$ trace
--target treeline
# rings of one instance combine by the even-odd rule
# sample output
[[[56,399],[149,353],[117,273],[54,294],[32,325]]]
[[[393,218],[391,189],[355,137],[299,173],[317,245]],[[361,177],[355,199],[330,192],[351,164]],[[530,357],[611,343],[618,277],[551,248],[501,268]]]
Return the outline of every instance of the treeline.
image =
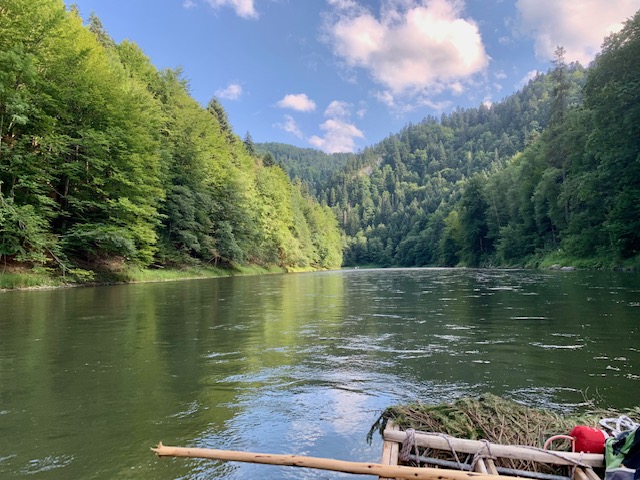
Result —
[[[300,183],[292,183],[279,165],[268,165],[231,130],[225,111],[215,97],[205,109],[189,95],[188,85],[179,70],[158,70],[133,42],[114,43],[94,15],[85,27],[76,8],[66,9],[62,0],[5,0],[0,7],[0,261],[79,272],[116,264],[157,264],[178,266],[197,262],[217,265],[252,264],[291,267],[335,268],[341,266],[341,239],[334,213],[311,198]]]
[[[282,166],[291,178],[299,179],[305,184],[312,195],[318,196],[333,174],[344,168],[349,160],[355,156],[351,153],[338,153],[328,154],[318,150],[309,148],[304,149],[281,143],[270,142],[255,144],[255,151],[264,155],[271,154],[272,161]]]
[[[319,200],[331,206],[343,228],[346,244],[345,265],[420,266],[534,266],[555,261],[587,266],[637,265],[640,248],[640,67],[640,13],[627,21],[623,30],[606,38],[601,52],[589,68],[565,63],[563,48],[558,48],[551,70],[534,78],[519,92],[491,106],[456,111],[412,125],[351,159],[318,194]]]

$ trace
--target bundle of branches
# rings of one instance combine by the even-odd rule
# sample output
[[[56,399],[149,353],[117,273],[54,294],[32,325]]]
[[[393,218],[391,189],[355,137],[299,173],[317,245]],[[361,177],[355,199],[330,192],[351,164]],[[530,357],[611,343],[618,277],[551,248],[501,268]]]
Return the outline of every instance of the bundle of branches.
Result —
[[[640,409],[624,412],[605,410],[562,415],[550,410],[529,407],[491,394],[486,394],[476,398],[462,398],[448,404],[428,405],[419,403],[387,408],[369,431],[369,440],[375,431],[382,432],[390,419],[403,430],[412,428],[417,431],[434,432],[466,439],[481,440],[508,445],[526,445],[541,448],[546,440],[553,435],[562,434],[568,435],[574,426],[581,425],[598,427],[599,419],[617,417],[623,414],[640,418]],[[501,459],[499,467],[556,473],[547,467],[524,462]],[[433,458],[451,459],[450,454],[446,452],[428,452]],[[569,442],[552,445],[555,450],[570,450]]]

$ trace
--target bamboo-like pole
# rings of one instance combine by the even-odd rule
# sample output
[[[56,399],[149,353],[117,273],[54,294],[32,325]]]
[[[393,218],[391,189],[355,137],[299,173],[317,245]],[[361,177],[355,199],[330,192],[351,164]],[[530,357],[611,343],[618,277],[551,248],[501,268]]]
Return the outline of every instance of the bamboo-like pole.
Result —
[[[159,457],[168,456],[211,459],[216,460],[234,461],[274,465],[302,467],[356,474],[373,475],[383,477],[424,480],[495,480],[496,476],[471,472],[443,469],[385,465],[374,463],[357,462],[295,455],[272,454],[200,448],[189,448],[165,446],[160,442],[158,446],[152,449]],[[500,480],[516,480],[517,477],[501,476]]]
[[[462,439],[434,434],[415,432],[415,443],[419,446],[449,451],[452,447],[457,453],[469,453],[474,454],[480,452],[490,453],[497,457],[516,459],[563,465],[586,465],[592,467],[604,467],[604,456],[601,454],[579,453],[548,451],[532,447],[505,445],[491,443],[487,445],[483,441]],[[384,439],[401,443],[405,440],[407,433],[403,431],[384,430]]]

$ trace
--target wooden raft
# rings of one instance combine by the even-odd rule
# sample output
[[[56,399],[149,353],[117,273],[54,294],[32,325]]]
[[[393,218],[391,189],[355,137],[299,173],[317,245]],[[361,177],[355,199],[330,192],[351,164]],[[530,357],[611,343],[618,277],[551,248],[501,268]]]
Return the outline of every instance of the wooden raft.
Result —
[[[468,459],[473,459],[472,463],[461,463],[436,458],[412,455],[411,464],[418,465],[423,464],[442,469],[443,473],[449,469],[460,470],[460,465],[466,471],[471,471],[485,475],[522,477],[543,480],[602,480],[594,470],[604,470],[604,455],[598,454],[548,451],[533,447],[523,446],[494,444],[482,441],[461,439],[438,434],[416,432],[413,439],[415,447],[422,447],[429,451],[453,451],[457,454],[466,454]],[[400,457],[400,448],[408,435],[389,419],[383,434],[382,464],[392,466],[401,465]],[[557,466],[564,465],[571,472],[571,476],[565,476],[496,467],[494,458],[511,459]],[[394,480],[388,477],[378,477],[382,480]]]

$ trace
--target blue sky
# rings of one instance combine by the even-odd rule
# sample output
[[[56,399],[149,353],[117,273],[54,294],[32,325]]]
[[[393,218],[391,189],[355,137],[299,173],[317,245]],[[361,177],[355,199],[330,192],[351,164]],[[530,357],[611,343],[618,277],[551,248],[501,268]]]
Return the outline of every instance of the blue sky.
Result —
[[[275,141],[332,152],[357,151],[374,144],[408,124],[460,107],[475,107],[496,102],[521,88],[538,71],[547,72],[557,44],[565,47],[567,60],[589,64],[607,34],[620,28],[623,21],[640,9],[640,0],[229,0],[66,0],[77,4],[85,20],[94,11],[115,41],[130,40],[138,44],[158,68],[182,68],[192,96],[204,105],[215,95],[225,108],[235,132],[243,138],[248,131],[255,142]]]

